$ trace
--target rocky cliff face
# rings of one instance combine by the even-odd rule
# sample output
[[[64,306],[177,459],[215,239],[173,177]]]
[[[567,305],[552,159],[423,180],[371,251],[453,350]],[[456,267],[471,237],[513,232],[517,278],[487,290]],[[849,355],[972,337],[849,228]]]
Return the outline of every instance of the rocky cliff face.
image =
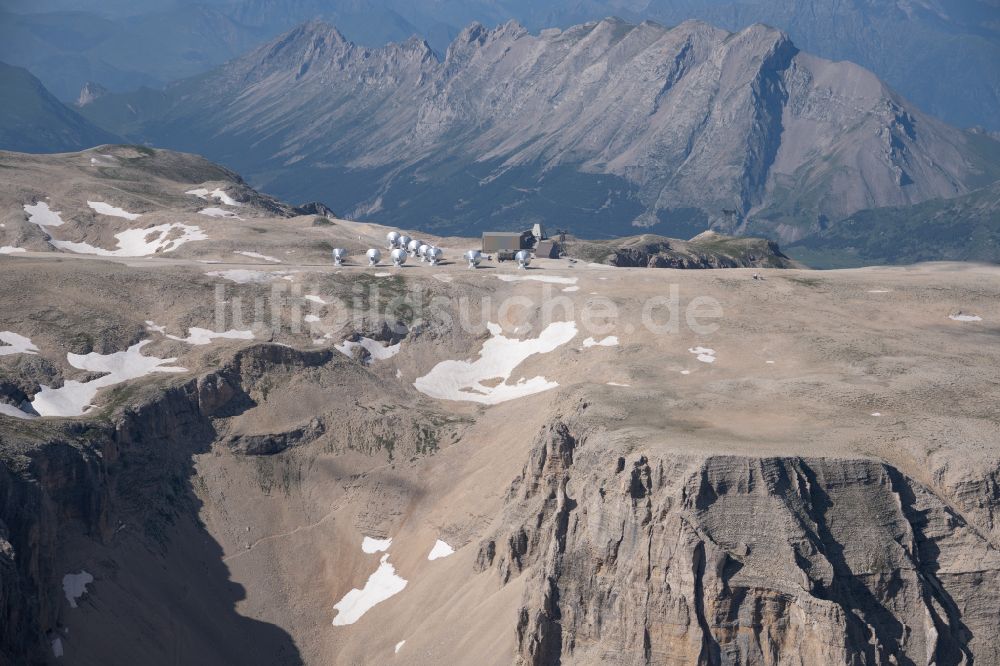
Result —
[[[578,232],[623,232],[632,224],[690,237],[711,223],[733,232],[756,228],[791,240],[860,209],[955,196],[995,176],[1000,165],[979,151],[987,137],[962,133],[919,112],[864,69],[848,63],[833,63],[801,53],[783,32],[757,24],[734,34],[693,20],[670,29],[649,22],[635,25],[609,19],[534,35],[512,22],[491,30],[473,23],[456,38],[441,61],[418,39],[373,50],[349,43],[332,27],[316,22],[294,29],[269,44],[205,76],[179,83],[154,105],[119,95],[95,101],[84,112],[140,139],[207,154],[249,174],[253,182],[289,199],[328,199],[337,210],[397,223],[418,221],[451,231],[554,218]],[[128,103],[138,116],[119,112]]]
[[[879,460],[691,454],[622,440],[609,441],[584,420],[573,417],[548,423],[538,434],[523,469],[509,487],[495,531],[480,542],[472,570],[504,587],[525,578],[514,632],[519,663],[740,664],[947,664],[994,663],[1000,656],[993,633],[999,618],[994,596],[1000,579],[997,472],[988,478],[952,477],[946,465],[937,471],[933,490]],[[0,468],[0,612],[5,660],[44,663],[43,648],[63,630],[59,596],[60,542],[77,529],[123,558],[131,524],[142,526],[144,548],[169,554],[168,537],[196,513],[199,501],[187,489],[192,455],[223,439],[227,415],[238,414],[280,366],[306,371],[329,362],[326,353],[302,354],[279,347],[259,346],[237,356],[221,370],[169,390],[155,399],[124,411],[114,423],[22,433],[18,442],[5,438],[5,451],[17,445],[24,454]],[[269,628],[258,639],[242,632],[242,642],[216,644],[216,657],[250,663],[302,663],[286,638],[276,643]],[[209,627],[198,634],[205,641],[229,636]],[[241,455],[269,455],[275,452],[243,450]],[[152,649],[151,664],[167,658]],[[249,622],[235,615],[221,624]]]
[[[388,423],[381,415],[357,412],[329,423],[317,418],[301,426],[261,435],[240,435],[232,425],[242,413],[267,400],[268,392],[297,373],[328,371],[337,366],[358,367],[330,351],[300,352],[276,345],[258,345],[237,353],[217,370],[164,391],[141,397],[108,419],[42,425],[18,423],[14,429],[0,432],[0,622],[0,663],[45,663],[50,643],[74,622],[63,615],[61,580],[67,565],[77,554],[67,551],[77,534],[102,553],[109,570],[141,568],[130,553],[135,547],[163,558],[146,574],[161,583],[172,580],[171,552],[184,551],[177,561],[183,585],[219,586],[215,552],[204,570],[193,574],[183,559],[198,559],[182,541],[214,542],[196,517],[201,503],[192,487],[193,455],[208,451],[214,443],[247,457],[270,456],[331,431],[352,449],[369,453],[387,447],[401,455],[424,453],[437,448],[423,424],[434,415],[422,414],[413,425]],[[191,633],[180,648],[188,659],[202,659],[206,663],[301,663],[288,637],[271,627],[245,619],[232,611],[238,597],[223,596],[211,603],[219,615],[206,626],[184,626]],[[120,659],[132,648],[146,650],[145,663],[166,663],[174,649],[142,648],[138,641],[131,647],[108,645],[109,653]],[[188,595],[182,590],[177,597],[162,590],[149,592],[168,608],[182,608]],[[139,624],[152,625],[158,622],[156,609],[135,608]],[[75,656],[84,663],[98,663],[100,655]],[[194,594],[194,604],[206,604],[205,599]],[[129,591],[141,600],[143,594],[134,588]],[[230,634],[233,630],[243,636],[238,642]]]
[[[59,635],[61,574],[56,565],[64,555],[61,546],[68,534],[79,531],[97,542],[110,542],[119,526],[134,521],[148,536],[194,508],[183,490],[193,452],[204,449],[214,438],[209,416],[236,394],[226,380],[210,378],[171,390],[134,410],[126,410],[115,423],[103,422],[34,428],[23,426],[0,435],[5,457],[0,473],[0,588],[10,592],[0,596],[0,616],[4,617],[2,643],[13,663],[22,658],[41,663],[49,640]]]
[[[758,238],[737,238],[720,235],[708,230],[688,241],[645,234],[636,237],[619,239],[612,241],[587,241],[571,240],[563,244],[567,255],[589,261],[620,267],[638,267],[696,269],[751,267],[760,268],[786,268],[795,265],[780,249],[776,243]]]
[[[507,502],[507,520],[515,527],[481,543],[477,568],[495,570],[502,586],[518,575],[530,576],[517,630],[520,659],[526,664],[599,663],[614,655],[618,663],[737,664],[954,664],[997,661],[1000,655],[991,634],[999,618],[991,592],[1000,580],[1000,555],[995,547],[996,532],[966,521],[959,506],[880,461],[627,453],[610,466],[605,442],[589,442],[559,421],[541,432],[522,474],[512,483]]]

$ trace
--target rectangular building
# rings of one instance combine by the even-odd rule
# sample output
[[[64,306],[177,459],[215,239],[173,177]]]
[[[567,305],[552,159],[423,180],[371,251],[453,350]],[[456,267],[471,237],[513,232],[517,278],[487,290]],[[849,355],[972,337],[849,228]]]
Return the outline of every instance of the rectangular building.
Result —
[[[521,232],[484,232],[482,235],[482,251],[484,254],[509,253],[515,253],[523,247],[522,238],[524,234]]]

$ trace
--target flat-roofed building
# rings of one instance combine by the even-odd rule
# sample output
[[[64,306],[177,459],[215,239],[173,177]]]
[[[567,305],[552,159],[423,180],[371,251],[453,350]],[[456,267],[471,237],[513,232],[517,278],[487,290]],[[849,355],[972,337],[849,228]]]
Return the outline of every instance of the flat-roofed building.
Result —
[[[530,231],[525,232],[483,232],[482,239],[482,252],[485,254],[511,255],[521,249],[530,249],[534,238]]]

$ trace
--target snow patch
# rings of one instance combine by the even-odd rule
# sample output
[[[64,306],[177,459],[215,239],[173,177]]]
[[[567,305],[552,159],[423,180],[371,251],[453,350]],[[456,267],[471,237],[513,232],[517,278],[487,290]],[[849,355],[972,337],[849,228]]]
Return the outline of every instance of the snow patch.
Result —
[[[714,363],[716,359],[715,354],[717,353],[712,349],[699,346],[693,348],[689,348],[689,352],[696,355],[697,360],[706,363]]]
[[[23,248],[16,247],[10,246],[2,246],[0,249],[0,255],[7,254],[23,253],[27,251]]]
[[[139,218],[141,214],[136,214],[125,211],[121,208],[112,206],[104,202],[98,201],[87,201],[88,206],[96,212],[104,215],[118,217],[130,220],[135,220]]]
[[[217,188],[208,195],[226,205],[237,207],[243,205],[236,201],[228,195],[225,191],[220,188]]]
[[[395,569],[388,561],[389,555],[382,555],[378,569],[370,576],[362,589],[355,588],[350,591],[339,601],[333,606],[338,612],[331,623],[335,626],[341,626],[353,624],[369,610],[379,603],[388,599],[402,591],[407,586],[407,581],[396,574]]]
[[[23,209],[29,216],[28,221],[41,227],[51,227],[62,226],[64,223],[60,216],[61,212],[52,211],[47,203],[42,202],[32,205],[24,205]]]
[[[427,559],[431,561],[449,556],[455,552],[451,546],[442,540],[438,539],[428,555]]]
[[[223,332],[217,332],[202,328],[194,327],[188,328],[188,337],[184,338],[171,335],[166,335],[167,338],[183,342],[191,345],[200,346],[207,345],[216,339],[229,339],[254,340],[254,333],[250,330],[238,330],[234,329]]]
[[[319,316],[312,314],[308,314],[304,316],[304,321],[308,323],[315,323],[321,321],[321,319]]]
[[[197,188],[184,192],[195,196],[201,199],[206,200],[212,198],[226,205],[233,206],[242,206],[242,204],[231,198],[225,191],[220,188],[210,191],[205,188]]]
[[[177,223],[169,223],[142,229],[132,229],[116,234],[118,249],[111,250],[95,247],[87,243],[55,240],[50,240],[51,244],[57,248],[81,254],[121,257],[138,257],[174,251],[182,245],[191,241],[207,240],[208,236],[203,233],[199,227]]]
[[[402,640],[396,644],[394,649],[394,653],[398,654],[404,645],[406,641],[407,640]]]
[[[55,658],[60,658],[64,656],[64,650],[62,642],[60,637],[57,637],[51,640],[51,647]]]
[[[369,554],[386,551],[390,546],[392,542],[392,538],[381,539],[365,536],[362,542],[362,551]]]
[[[628,384],[609,381],[610,382],[606,382],[606,385],[610,386],[619,387],[630,387],[630,385]]]
[[[874,412],[870,414],[872,415],[870,416],[876,417],[880,417],[882,413],[878,412]]]
[[[367,350],[372,360],[386,360],[396,355],[400,350],[401,342],[390,346],[384,345],[379,341],[366,337],[362,337],[357,341],[344,340],[340,345],[335,345],[335,349],[348,356],[353,357],[355,347],[361,347]]]
[[[8,331],[0,332],[0,342],[6,343],[0,346],[0,356],[10,355],[22,353],[35,354],[39,351],[38,347],[31,342],[30,338]]]
[[[305,295],[304,299],[321,305],[325,305],[328,303],[320,297],[315,295]]]
[[[43,385],[31,404],[35,411],[42,416],[81,416],[89,409],[99,389],[142,377],[155,372],[187,372],[186,368],[165,365],[174,362],[176,358],[164,359],[142,355],[141,349],[151,341],[145,340],[134,345],[123,351],[105,355],[94,352],[84,355],[68,353],[67,360],[72,367],[88,371],[107,373],[96,379],[86,382],[66,380],[61,388],[55,389]]]
[[[78,608],[77,600],[87,593],[87,585],[93,582],[94,578],[91,574],[84,570],[76,574],[69,573],[63,576],[62,584],[65,596],[71,608]]]
[[[196,327],[190,327],[186,338],[167,334],[165,326],[156,325],[154,321],[146,320],[146,325],[148,330],[162,334],[169,339],[178,341],[197,346],[209,345],[214,339],[237,339],[250,340],[254,339],[254,333],[250,330],[239,330],[233,329],[223,332],[217,332],[207,329]]]
[[[562,292],[575,292],[579,290],[579,286],[572,286],[562,289]]]
[[[216,207],[208,207],[197,212],[200,214],[211,217],[243,220],[243,218],[239,217],[236,213]]]
[[[4,403],[0,403],[0,415],[4,415],[21,419],[28,420],[37,418],[33,415],[22,411],[15,406]]]
[[[255,252],[243,251],[235,251],[234,254],[245,256],[251,258],[259,259],[270,262],[277,263],[283,263],[280,259],[266,255]]]
[[[977,315],[970,315],[961,313],[949,315],[949,319],[956,321],[965,322],[973,322],[982,321],[981,317]]]
[[[524,275],[498,274],[497,278],[506,282],[531,281],[538,281],[546,283],[572,285],[577,284],[577,278],[573,277],[566,277],[546,275]]]
[[[441,399],[478,402],[485,404],[495,404],[549,390],[558,386],[557,382],[551,382],[540,376],[527,380],[523,378],[515,384],[506,383],[514,369],[532,355],[550,352],[573,339],[578,332],[574,321],[552,323],[541,332],[538,338],[525,340],[510,339],[502,335],[502,329],[498,324],[489,323],[488,328],[493,337],[483,343],[478,359],[474,361],[448,360],[440,362],[426,375],[417,379],[413,386],[426,395]],[[500,379],[496,385],[483,385],[484,381]]]
[[[613,346],[617,346],[619,343],[617,336],[609,336],[599,341],[598,341],[591,337],[586,338],[582,343],[584,348],[587,348],[595,346],[603,346],[608,347]]]

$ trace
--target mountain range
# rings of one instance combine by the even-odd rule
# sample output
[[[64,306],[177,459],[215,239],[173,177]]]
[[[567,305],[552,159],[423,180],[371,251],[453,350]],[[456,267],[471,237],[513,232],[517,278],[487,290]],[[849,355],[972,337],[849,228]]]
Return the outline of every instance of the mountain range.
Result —
[[[116,136],[95,126],[58,100],[27,70],[0,62],[0,88],[3,92],[3,103],[0,107],[0,149],[23,152],[69,152],[119,140]]]
[[[380,48],[357,46],[327,23],[315,21],[299,26],[245,56],[212,71],[158,90],[103,96],[81,110],[91,121],[136,141],[200,153],[246,174],[253,185],[286,199],[326,201],[344,214],[451,233],[487,228],[517,228],[537,220],[567,226],[583,236],[623,235],[636,227],[687,238],[711,226],[725,232],[762,234],[785,242],[798,240],[860,210],[962,195],[1000,178],[1000,145],[986,134],[957,130],[918,110],[868,71],[851,63],[827,61],[800,51],[783,31],[757,24],[734,34],[695,20],[672,28],[607,19],[535,35],[513,21],[491,30],[474,23],[461,32],[441,59],[425,41],[414,39]]]
[[[936,199],[912,206],[879,208],[862,211],[819,233],[804,239],[789,250],[810,266],[825,268],[883,264],[909,264],[926,261],[957,261],[1000,262],[1000,181],[992,185],[952,199]]]
[[[853,61],[869,69],[929,113],[959,126],[982,125],[1000,131],[1000,7],[995,0],[868,0],[837,3],[801,0],[550,0],[544,3],[512,0],[204,0],[194,3],[175,0],[98,1],[9,0],[0,11],[0,59],[32,70],[60,99],[71,101],[88,80],[120,92],[144,85],[159,87],[175,79],[198,74],[239,55],[304,21],[320,17],[337,25],[351,41],[373,47],[419,35],[442,54],[462,28],[475,20],[491,26],[515,19],[532,31],[567,26],[615,15],[635,23],[650,19],[672,26],[696,18],[735,32],[758,21],[785,30],[801,49],[829,59]]]
[[[112,90],[126,90],[145,85],[161,86],[169,81],[201,73],[258,45],[274,34],[238,24],[216,8],[200,5],[190,5],[177,8],[164,8],[137,16],[109,17],[102,12],[68,9],[40,14],[11,13],[0,7],[0,60],[24,67],[40,78],[49,90],[60,99],[67,102],[74,100],[85,83],[94,82]]]

